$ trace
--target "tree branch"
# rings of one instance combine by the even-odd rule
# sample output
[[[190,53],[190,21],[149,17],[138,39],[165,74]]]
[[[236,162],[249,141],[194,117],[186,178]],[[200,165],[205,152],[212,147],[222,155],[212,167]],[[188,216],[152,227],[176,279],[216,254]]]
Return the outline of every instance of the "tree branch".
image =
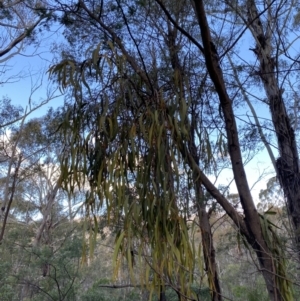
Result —
[[[20,35],[7,46],[4,50],[0,51],[0,57],[4,56],[6,54],[10,51],[17,45],[21,42],[27,37],[29,32],[33,31],[38,25],[45,17],[41,17],[39,20],[30,27],[27,29]]]
[[[20,155],[16,167],[13,178],[12,188],[11,189],[11,194],[6,208],[5,214],[1,231],[0,236],[0,243],[1,245],[4,236],[4,232],[6,227],[7,221],[8,216],[9,212],[13,199],[15,191],[17,178],[18,178],[18,174],[19,170],[22,160],[22,155]]]

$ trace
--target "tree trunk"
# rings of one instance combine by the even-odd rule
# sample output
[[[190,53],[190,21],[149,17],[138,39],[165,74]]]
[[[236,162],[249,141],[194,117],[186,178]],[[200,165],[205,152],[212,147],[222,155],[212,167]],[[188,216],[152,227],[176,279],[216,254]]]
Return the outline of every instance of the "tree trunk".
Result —
[[[216,266],[215,252],[209,218],[203,197],[203,192],[201,184],[197,179],[195,172],[193,178],[195,185],[196,203],[202,239],[202,245],[205,264],[212,301],[222,301],[221,289]],[[178,54],[179,47],[176,45],[177,29],[171,26],[170,22],[168,22],[168,34],[165,38],[166,43],[168,46],[171,64],[177,79],[177,87],[181,97],[185,98],[185,92],[183,80],[185,73],[185,69],[181,66]],[[199,166],[199,156],[196,151],[197,149],[193,137],[195,137],[195,133],[194,116],[192,116],[192,122],[190,133],[190,146],[189,144],[190,151],[195,161]],[[186,128],[190,128],[188,124]]]
[[[197,16],[202,38],[204,55],[207,68],[211,79],[219,96],[220,104],[224,117],[228,143],[228,149],[231,160],[234,177],[245,216],[244,220],[248,232],[246,238],[248,242],[252,247],[256,253],[260,265],[261,271],[265,280],[270,299],[273,301],[284,301],[284,293],[277,284],[277,275],[281,274],[277,271],[272,252],[267,244],[263,234],[259,215],[254,204],[247,180],[243,164],[239,140],[237,127],[232,106],[232,102],[228,95],[223,77],[218,55],[215,47],[211,38],[210,30],[207,21],[203,1],[201,0],[194,0],[193,3]]]
[[[248,20],[251,24],[250,28],[253,36],[256,42],[256,46],[253,50],[259,60],[260,66],[258,73],[262,81],[268,100],[273,123],[278,141],[278,145],[280,157],[277,159],[276,166],[277,176],[284,191],[287,201],[288,211],[294,227],[294,233],[297,253],[300,259],[300,185],[299,162],[298,152],[296,143],[294,130],[291,125],[282,96],[283,92],[280,87],[276,77],[276,62],[272,56],[271,33],[269,30],[264,30],[257,8],[253,0],[247,1]],[[267,27],[274,28],[269,23],[276,22],[276,20],[269,20]]]
[[[207,272],[208,277],[208,281],[211,294],[211,301],[222,301],[221,288],[217,271],[217,267],[216,262],[214,245],[213,244],[213,240],[210,223],[209,222],[209,217],[204,205],[202,201],[199,205],[198,213],[199,217],[201,230],[202,240],[202,245],[205,264],[205,268]]]
[[[159,300],[160,301],[167,301],[166,293],[162,286],[160,287]]]
[[[8,199],[8,204],[4,208],[3,213],[4,211],[4,217],[1,230],[0,233],[0,244],[1,244],[3,239],[8,217],[11,205],[13,201],[16,188],[19,171],[23,157],[22,155],[19,155],[19,158],[17,163],[15,167],[12,184],[10,197]]]
[[[210,288],[211,298],[212,301],[222,301],[221,288],[217,270],[217,266],[216,262],[214,245],[213,244],[213,240],[210,222],[209,221],[209,216],[206,210],[205,205],[203,198],[203,192],[198,180],[196,187],[198,191],[199,196],[197,198],[197,207],[202,240],[202,248],[204,259],[205,265],[205,269],[207,273],[209,288]]]
[[[217,270],[216,260],[212,234],[211,227],[209,220],[209,215],[206,209],[206,205],[204,199],[202,185],[198,175],[194,169],[193,174],[193,180],[195,184],[196,206],[198,215],[201,234],[202,240],[202,248],[205,265],[205,269],[207,273],[208,282],[212,301],[223,301],[220,283]],[[193,140],[190,144],[190,153],[199,167],[199,156],[195,153],[196,147]]]

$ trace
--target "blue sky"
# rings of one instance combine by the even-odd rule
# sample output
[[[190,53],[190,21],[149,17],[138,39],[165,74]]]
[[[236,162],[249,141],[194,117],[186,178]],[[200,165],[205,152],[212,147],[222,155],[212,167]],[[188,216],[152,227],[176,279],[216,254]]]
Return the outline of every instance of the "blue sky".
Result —
[[[41,41],[41,47],[36,50],[34,45],[28,46],[24,55],[18,55],[9,60],[7,67],[8,71],[4,75],[2,81],[12,76],[19,75],[15,82],[6,83],[1,86],[1,96],[7,96],[11,99],[13,104],[25,107],[28,103],[33,85],[41,85],[32,96],[32,102],[39,102],[47,98],[47,90],[49,86],[48,74],[46,72],[52,64],[53,56],[51,49],[53,42],[59,43],[60,36],[60,29],[58,26],[53,32],[49,32],[40,37]],[[266,187],[266,180],[273,176],[271,173],[273,169],[267,152],[264,150],[249,163],[245,166],[250,187],[252,187],[263,173],[269,174],[256,184],[253,189],[254,200],[258,201],[258,195],[260,190]],[[58,88],[54,94],[62,96],[55,98],[38,110],[33,113],[30,117],[39,117],[45,114],[50,107],[55,107],[62,106],[64,102],[64,98]],[[232,179],[232,171],[229,169],[225,169],[216,183],[216,187],[219,184],[225,185],[230,183]],[[244,41],[245,52],[249,55],[248,60],[254,60],[254,58],[249,50],[249,39],[245,36]],[[261,110],[257,112],[258,116],[269,117],[268,109],[261,105]],[[230,187],[231,192],[235,194],[236,190],[234,183]],[[261,94],[257,89],[253,89],[253,93]],[[44,70],[44,74],[41,78],[41,70]],[[51,89],[56,89],[53,85]]]
[[[25,50],[21,55],[19,54],[11,58],[0,67],[5,70],[5,74],[0,77],[0,81],[5,83],[1,85],[1,92],[0,96],[6,96],[10,98],[15,105],[20,105],[25,108],[28,103],[30,97],[33,89],[37,88],[32,97],[32,101],[37,103],[47,98],[47,92],[50,88],[53,91],[56,87],[49,83],[47,71],[51,65],[54,57],[51,51],[53,43],[62,40],[61,29],[58,25],[54,25],[50,31],[38,35],[37,40],[38,45],[33,43],[25,48]],[[54,99],[37,111],[33,113],[32,117],[44,115],[49,107],[55,107],[63,105],[63,97],[59,97]],[[61,93],[58,89],[54,95],[61,95]],[[43,70],[42,75],[41,70]]]

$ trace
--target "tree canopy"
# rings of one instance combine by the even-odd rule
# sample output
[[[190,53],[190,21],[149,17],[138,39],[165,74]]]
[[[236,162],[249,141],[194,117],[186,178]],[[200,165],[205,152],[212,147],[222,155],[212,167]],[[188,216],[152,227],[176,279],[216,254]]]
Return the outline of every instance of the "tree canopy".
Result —
[[[246,248],[263,278],[270,301],[287,301],[295,299],[295,284],[288,269],[289,257],[297,263],[300,258],[300,188],[298,147],[299,83],[299,52],[297,48],[299,36],[299,7],[296,1],[265,1],[261,3],[251,0],[233,2],[223,1],[137,1],[131,0],[79,1],[72,4],[56,1],[31,5],[26,8],[49,22],[59,22],[63,29],[60,51],[55,53],[55,60],[49,68],[49,76],[65,95],[64,107],[56,112],[51,111],[43,121],[36,119],[28,121],[15,109],[12,121],[3,114],[4,124],[20,122],[10,136],[12,148],[7,152],[6,183],[3,199],[3,213],[2,240],[12,200],[18,188],[28,190],[21,182],[22,177],[47,177],[43,166],[53,167],[55,172],[43,200],[42,221],[37,229],[33,246],[40,247],[42,235],[49,230],[50,216],[60,220],[57,204],[68,202],[70,224],[73,220],[71,199],[81,195],[84,220],[83,232],[89,231],[89,239],[83,239],[82,262],[88,262],[97,248],[97,232],[103,222],[115,237],[113,257],[115,277],[119,274],[124,257],[127,261],[128,274],[133,283],[137,282],[137,272],[141,273],[137,283],[152,293],[157,291],[160,301],[165,300],[169,286],[176,292],[178,300],[197,300],[199,293],[192,286],[203,281],[197,273],[205,272],[210,301],[225,300],[217,262],[214,233],[214,218],[225,214],[237,234],[238,249]],[[273,192],[275,175],[286,202],[278,211],[265,204],[258,207],[253,197],[245,165],[266,148],[273,170],[273,174],[266,192],[260,194],[263,204]],[[224,169],[229,169],[238,194],[232,195],[230,184],[216,185],[214,179],[221,177]],[[282,240],[283,223],[275,223],[271,217],[285,208],[290,225]],[[197,241],[195,234],[199,230],[201,234],[201,244]],[[29,203],[33,211],[35,201]],[[45,245],[52,244],[46,238]],[[44,184],[42,179],[37,189]]]

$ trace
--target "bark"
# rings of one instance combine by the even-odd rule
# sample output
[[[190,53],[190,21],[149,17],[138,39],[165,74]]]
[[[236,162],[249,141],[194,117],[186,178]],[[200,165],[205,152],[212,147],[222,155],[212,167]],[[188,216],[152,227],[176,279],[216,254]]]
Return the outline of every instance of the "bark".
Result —
[[[227,93],[222,71],[219,62],[219,58],[211,37],[203,2],[202,0],[193,1],[200,28],[203,43],[205,60],[209,74],[217,92],[224,117],[228,143],[228,150],[230,155],[234,177],[245,216],[244,220],[248,231],[246,238],[249,243],[255,251],[258,259],[263,276],[265,280],[270,299],[274,301],[279,301],[284,300],[282,296],[279,288],[276,282],[276,277],[277,273],[272,254],[263,236],[259,216],[252,198],[244,169],[239,141],[238,133],[231,100]]]
[[[42,16],[32,25],[29,28],[25,29],[23,33],[13,40],[11,42],[5,49],[1,50],[0,51],[0,57],[4,56],[6,54],[11,51],[14,47],[21,43],[27,36],[28,38],[28,34],[34,30],[45,18],[46,17]]]
[[[288,211],[293,224],[297,252],[300,260],[300,185],[299,162],[298,152],[296,143],[294,130],[286,110],[285,104],[282,95],[283,91],[280,87],[276,77],[276,62],[272,55],[272,44],[271,34],[268,30],[264,30],[263,25],[256,6],[254,0],[249,0],[247,3],[248,21],[252,20],[250,28],[253,36],[256,42],[256,46],[253,50],[259,60],[260,66],[258,73],[262,81],[268,100],[271,114],[277,138],[280,157],[277,159],[276,166],[277,176],[284,191],[287,201]],[[275,21],[269,20],[268,28],[271,27],[270,23]]]
[[[196,205],[198,215],[201,234],[202,242],[202,250],[204,259],[206,274],[207,272],[208,284],[210,289],[211,299],[213,301],[223,301],[221,287],[217,270],[216,257],[211,227],[209,220],[209,215],[206,209],[206,204],[204,198],[202,184],[202,179],[197,171],[192,165],[193,175],[193,179],[195,187]],[[191,126],[191,136],[190,140],[189,147],[190,158],[192,158],[194,163],[199,166],[200,162],[199,153],[198,155],[194,139],[191,138],[194,137],[195,126],[195,119],[192,115]]]
[[[161,286],[161,289],[160,294],[159,301],[167,301],[166,295],[165,292]]]
[[[208,276],[208,281],[211,293],[211,301],[219,301],[223,300],[221,293],[222,293],[218,274],[216,261],[215,250],[213,243],[213,239],[212,235],[211,226],[209,221],[209,217],[204,204],[202,202],[198,206],[198,213],[200,221],[201,233],[202,237],[203,253],[205,264],[206,269]]]
[[[197,179],[197,175],[194,171],[193,179],[195,183],[195,187],[196,203],[199,221],[202,240],[202,247],[206,270],[208,279],[209,287],[211,291],[211,301],[222,301],[221,288],[217,271],[216,265],[215,250],[213,244],[213,240],[211,228],[208,215],[203,197],[203,192],[201,183]],[[166,45],[168,45],[171,64],[177,79],[177,83],[176,84],[181,98],[185,99],[185,91],[183,81],[185,70],[181,65],[178,53],[180,46],[176,44],[177,34],[177,27],[172,28],[171,24],[168,21],[168,34],[165,38]],[[190,141],[189,150],[198,166],[199,166],[199,156],[196,150],[197,150],[194,139],[195,135],[195,119],[193,115],[191,123],[191,127],[188,123],[188,119],[186,119],[187,128],[190,128]]]
[[[231,101],[227,93],[217,53],[211,38],[206,18],[203,2],[200,0],[193,1],[197,15],[202,37],[203,45],[200,49],[204,51],[206,66],[212,81],[218,94],[221,108],[224,116],[228,142],[228,149],[230,156],[235,180],[238,190],[245,216],[244,218],[239,214],[228,201],[203,173],[196,162],[179,137],[177,141],[181,153],[184,157],[191,168],[197,176],[197,185],[201,186],[203,184],[207,190],[218,202],[232,219],[245,237],[257,255],[262,273],[264,277],[269,295],[272,301],[279,301],[284,300],[276,283],[276,271],[272,254],[263,236],[259,216],[252,198],[244,169],[240,147],[238,133]],[[118,46],[126,59],[133,69],[147,85],[151,88],[151,83],[148,79],[147,75],[139,66],[135,60],[126,50],[122,42],[114,32],[104,24],[99,18],[89,11],[81,0],[80,5],[88,14],[93,19],[104,29]],[[206,248],[207,255],[213,254],[213,249]],[[211,238],[208,233],[206,242],[208,245]],[[208,225],[204,218],[205,223],[203,229]],[[200,210],[200,216],[204,215]],[[172,62],[176,65],[176,60]]]
[[[12,184],[10,197],[8,201],[8,204],[4,211],[4,217],[2,227],[0,234],[0,244],[1,244],[4,237],[5,227],[6,229],[7,220],[9,212],[14,196],[16,188],[17,181],[22,160],[22,154],[21,156],[20,154],[19,159],[16,165],[13,177],[13,181]]]
[[[213,239],[210,222],[209,221],[209,215],[208,215],[203,197],[203,191],[200,182],[196,180],[196,172],[194,178],[195,180],[196,196],[197,208],[202,240],[202,246],[203,254],[205,265],[205,269],[207,273],[208,281],[211,294],[211,301],[223,301],[221,288],[218,274],[216,261],[215,250],[213,243]]]

